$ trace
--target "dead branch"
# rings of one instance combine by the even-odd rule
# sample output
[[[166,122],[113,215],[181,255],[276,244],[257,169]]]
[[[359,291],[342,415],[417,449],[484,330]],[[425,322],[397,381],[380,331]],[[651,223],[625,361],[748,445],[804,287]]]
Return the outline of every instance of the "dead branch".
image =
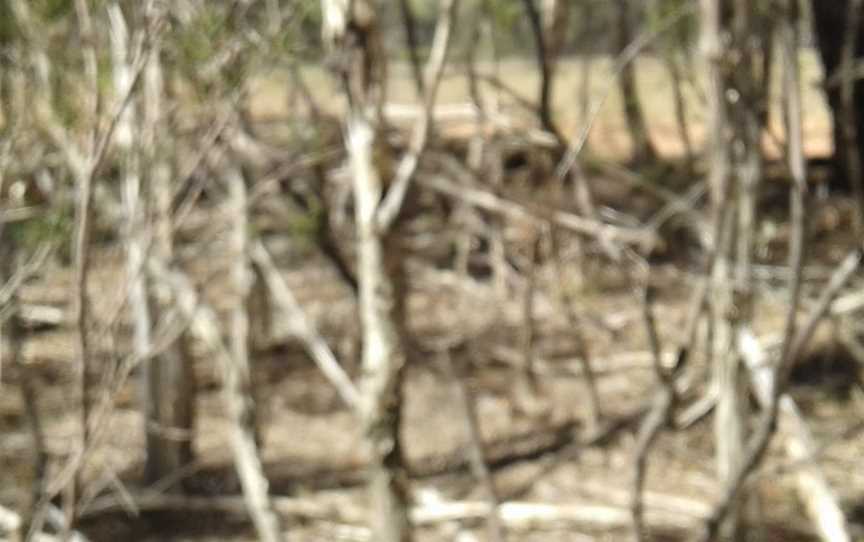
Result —
[[[209,175],[195,179],[194,174],[216,148],[220,138],[229,126],[235,120],[237,113],[237,104],[244,94],[245,86],[241,86],[229,99],[229,106],[213,124],[208,130],[194,156],[187,167],[179,176],[174,194],[175,199],[178,195],[185,194],[182,199],[171,206],[177,210],[173,214],[172,227],[175,231],[180,229],[186,221],[203,191]]]
[[[818,447],[805,421],[793,399],[785,393],[779,400],[778,424],[786,430],[781,434],[787,454],[792,461],[801,464],[796,471],[796,483],[799,495],[822,541],[842,542],[851,540],[843,511],[816,460],[818,453]],[[767,354],[758,338],[748,329],[744,329],[738,334],[739,349],[749,370],[751,383],[755,391],[755,395],[761,406],[766,409],[770,408],[773,380],[772,369]]]
[[[587,402],[588,410],[587,417],[589,425],[589,432],[596,430],[602,420],[603,412],[600,403],[600,397],[597,385],[596,368],[593,362],[591,351],[584,328],[584,323],[575,308],[577,300],[566,283],[561,253],[560,233],[553,227],[549,232],[551,248],[554,256],[553,263],[557,277],[558,285],[557,293],[562,304],[573,334],[578,346],[578,355],[588,397]],[[584,251],[580,260],[580,264],[584,263]]]
[[[251,368],[249,356],[249,319],[247,304],[251,281],[248,257],[248,226],[246,182],[239,168],[230,165],[225,168],[224,180],[228,191],[233,223],[229,236],[230,250],[235,261],[230,271],[233,289],[236,296],[230,315],[229,347],[231,355],[220,357],[225,400],[232,422],[231,439],[237,471],[240,479],[247,508],[255,526],[258,537],[266,542],[282,542],[283,536],[279,516],[274,512],[269,493],[269,483],[263,471],[258,443],[255,434],[255,407],[252,393]]]
[[[347,374],[343,370],[332,351],[305,314],[273,262],[269,252],[260,239],[251,242],[250,257],[254,263],[261,271],[276,305],[282,313],[285,331],[299,340],[310,357],[337,391],[345,404],[353,411],[358,407],[359,393]]]
[[[540,416],[546,407],[542,404],[542,400],[538,383],[535,377],[534,362],[537,337],[537,319],[535,315],[536,309],[537,269],[541,260],[541,253],[542,229],[537,227],[526,259],[525,284],[522,294],[521,313],[522,320],[520,342],[521,360],[516,377],[516,400],[518,407],[530,415]]]
[[[162,263],[152,258],[147,262],[151,272],[162,279],[173,291],[178,309],[191,323],[190,330],[195,337],[207,346],[216,357],[226,381],[225,388],[226,400],[229,404],[229,413],[234,417],[231,440],[237,470],[243,485],[247,509],[251,517],[256,517],[256,523],[266,524],[259,528],[259,535],[270,540],[281,540],[281,532],[278,526],[278,519],[273,514],[272,503],[268,495],[268,482],[263,473],[256,444],[251,434],[238,428],[244,422],[236,418],[243,414],[241,405],[237,405],[236,401],[248,401],[249,398],[237,397],[237,376],[233,374],[236,369],[232,367],[235,362],[231,352],[222,340],[218,319],[212,308],[202,302],[199,295],[188,277],[176,270],[170,270]]]
[[[459,5],[459,0],[441,0],[431,51],[424,73],[424,109],[422,117],[416,124],[408,150],[399,163],[391,186],[376,212],[376,225],[384,232],[390,227],[400,211],[409,187],[416,173],[421,155],[425,149],[432,126],[432,114],[437,98],[437,93],[449,49],[454,18]]]
[[[449,351],[443,351],[442,356],[446,371],[456,389],[461,406],[465,413],[466,428],[469,440],[468,453],[468,459],[475,478],[484,486],[490,507],[490,512],[486,519],[490,542],[502,542],[506,541],[506,535],[499,519],[498,510],[500,499],[493,474],[487,462],[481,434],[481,423],[475,399],[470,390],[465,372],[456,366]]]
[[[683,366],[679,363],[670,370],[663,366],[660,344],[653,312],[653,292],[650,286],[647,286],[643,298],[643,319],[652,353],[653,367],[658,387],[651,408],[639,428],[634,454],[633,481],[630,508],[635,539],[639,541],[644,540],[646,536],[644,522],[644,486],[649,454],[662,430],[669,426],[674,416],[674,411],[677,401],[677,395],[674,378]]]
[[[613,375],[630,370],[651,370],[654,362],[652,353],[648,351],[634,351],[615,355],[605,356],[596,360],[596,366],[593,372],[595,376],[606,375]],[[563,358],[548,359],[541,356],[535,356],[533,370],[537,375],[550,376],[564,376],[585,377],[584,366],[578,356]],[[521,353],[516,349],[500,345],[492,348],[491,353],[492,359],[517,367],[521,366],[523,358]],[[671,352],[662,353],[662,366],[667,367],[672,367],[678,359],[678,354]]]
[[[859,248],[849,254],[835,272],[800,331],[795,335],[785,357],[781,358],[772,375],[768,388],[771,392],[769,408],[764,412],[756,430],[748,442],[741,463],[731,475],[720,500],[704,527],[702,539],[706,542],[715,539],[719,528],[728,513],[735,504],[747,478],[760,463],[776,430],[778,414],[780,410],[780,400],[787,386],[793,364],[810,340],[818,324],[827,314],[834,299],[859,268],[864,252]]]
[[[600,240],[609,240],[638,246],[644,250],[659,243],[656,233],[644,229],[615,226],[588,219],[563,211],[542,208],[538,206],[518,203],[482,189],[454,182],[448,178],[440,175],[423,175],[418,178],[418,182],[424,187],[442,193],[480,208],[514,219],[539,224],[550,222],[565,229]]]

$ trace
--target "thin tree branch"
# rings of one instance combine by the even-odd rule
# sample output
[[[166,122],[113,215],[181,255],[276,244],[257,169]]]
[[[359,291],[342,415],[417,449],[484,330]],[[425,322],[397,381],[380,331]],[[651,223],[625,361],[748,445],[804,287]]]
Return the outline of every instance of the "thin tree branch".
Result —
[[[719,502],[705,525],[702,540],[707,541],[714,540],[723,521],[736,502],[745,482],[750,474],[760,463],[776,430],[780,401],[788,383],[794,361],[799,358],[803,349],[808,343],[818,324],[829,311],[833,300],[854,275],[859,268],[864,253],[864,249],[858,248],[849,254],[835,272],[810,314],[805,324],[795,337],[785,357],[780,359],[770,383],[771,399],[769,407],[763,414],[755,432],[748,442],[742,461],[730,477]]]
[[[563,211],[520,204],[479,188],[474,188],[464,183],[458,184],[441,175],[428,175],[420,178],[419,183],[426,188],[442,193],[475,206],[512,218],[537,223],[550,222],[565,229],[600,240],[605,240],[635,245],[645,249],[654,245],[657,241],[656,233],[639,228],[630,228],[611,225],[585,218]]]
[[[441,0],[440,9],[431,51],[424,74],[426,91],[423,115],[415,126],[409,149],[400,161],[390,188],[376,212],[376,223],[379,231],[387,231],[398,215],[410,185],[418,168],[420,158],[426,147],[432,127],[432,117],[441,78],[444,69],[451,40],[454,19],[460,2],[459,0]]]
[[[356,410],[359,402],[359,392],[341,367],[332,351],[308,319],[291,291],[277,269],[268,251],[260,239],[251,242],[250,257],[255,265],[259,267],[276,304],[284,314],[284,319],[287,323],[289,332],[295,335],[313,361],[338,392],[340,397],[349,409]]]

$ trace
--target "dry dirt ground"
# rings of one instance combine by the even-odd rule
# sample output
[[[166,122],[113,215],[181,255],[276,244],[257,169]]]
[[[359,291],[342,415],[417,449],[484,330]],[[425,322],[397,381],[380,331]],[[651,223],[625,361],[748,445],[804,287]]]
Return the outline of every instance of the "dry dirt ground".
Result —
[[[463,368],[478,410],[490,462],[502,499],[572,506],[606,505],[626,512],[636,422],[654,393],[651,359],[640,307],[621,265],[593,253],[580,258],[572,239],[565,241],[560,274],[551,260],[539,265],[535,321],[535,369],[542,402],[526,407],[516,388],[525,324],[521,292],[525,279],[514,271],[504,295],[487,279],[460,275],[432,263],[420,249],[410,260],[409,319],[417,342],[407,374],[404,436],[417,501],[485,499],[484,489],[466,466],[468,435],[464,414],[440,344],[458,345],[450,355]],[[368,506],[361,475],[366,456],[357,423],[297,344],[279,340],[256,352],[254,361],[263,427],[263,457],[273,494],[316,503],[318,513],[288,517],[293,541],[363,540],[363,523],[352,523]],[[858,366],[832,342],[828,325],[800,374],[793,392],[822,447],[818,461],[839,496],[858,536],[864,537],[864,473],[859,466],[864,443],[858,432],[864,401],[858,381]],[[660,518],[652,533],[656,540],[682,540],[717,497],[710,416],[683,431],[664,433],[651,457],[647,483],[649,512]],[[275,234],[268,240],[285,279],[352,375],[358,376],[356,304],[327,261],[304,244]],[[68,458],[77,439],[76,383],[71,332],[65,328],[31,333],[23,353],[40,386],[39,402],[53,459]],[[81,525],[92,540],[252,540],[252,533],[242,512],[176,510],[172,512],[99,514]],[[204,352],[195,360],[200,386],[195,442],[198,460],[185,483],[194,494],[212,497],[239,494],[232,468],[217,368]],[[124,386],[107,421],[106,441],[88,457],[86,480],[109,495],[121,495],[121,486],[135,491],[142,464],[142,434],[134,378]],[[813,540],[813,531],[794,493],[794,479],[800,465],[791,464],[778,446],[754,482],[752,514],[762,540]],[[4,366],[0,404],[0,504],[19,510],[30,488],[32,443],[26,431],[15,371]],[[658,289],[656,316],[664,351],[672,353],[686,324],[686,305],[696,279],[687,258],[675,252],[653,265],[652,280]],[[780,227],[764,229],[756,330],[765,338],[777,333],[784,314],[782,260],[782,207],[766,202],[766,212],[779,216]],[[815,299],[827,275],[851,244],[847,235],[849,203],[841,197],[820,202],[816,215],[825,217],[805,287],[807,300]],[[627,525],[602,526],[597,521],[528,523],[510,529],[511,541],[622,540],[629,536]],[[122,307],[124,277],[122,248],[108,244],[99,247],[94,277],[98,320],[104,327]],[[218,234],[202,252],[180,252],[212,304],[222,310],[225,266]],[[598,431],[587,427],[587,395],[573,327],[559,291],[568,290],[597,372],[603,422]],[[67,307],[70,271],[54,264],[23,291],[24,302]],[[612,159],[626,151],[612,98],[594,133],[592,148]],[[440,523],[420,529],[420,541],[485,540],[482,520]],[[98,364],[113,364],[125,349],[130,327],[123,317],[99,342]],[[676,140],[670,104],[652,101],[651,120],[665,152],[673,152]],[[814,155],[823,152],[827,126],[823,112],[808,116],[808,148]],[[705,393],[706,360],[696,355],[688,370],[694,383],[686,397],[689,405]],[[619,208],[640,199],[638,191],[609,191],[606,202]],[[256,102],[257,116],[275,113],[287,96],[273,95]],[[563,110],[576,80],[564,68],[556,106]],[[660,69],[646,69],[641,80],[648,90],[664,85]],[[524,228],[511,223],[504,234],[511,247],[524,243]],[[503,71],[529,74],[511,79],[530,83],[528,63],[506,62]],[[601,198],[614,179],[592,172],[591,181]],[[443,100],[464,100],[456,84],[445,88]],[[218,208],[199,211],[215,223]],[[269,83],[259,93],[278,92],[279,84]],[[599,71],[594,80],[601,87],[606,80]],[[808,100],[820,103],[810,88]],[[444,224],[426,227],[427,235]],[[812,61],[806,72],[815,78]]]

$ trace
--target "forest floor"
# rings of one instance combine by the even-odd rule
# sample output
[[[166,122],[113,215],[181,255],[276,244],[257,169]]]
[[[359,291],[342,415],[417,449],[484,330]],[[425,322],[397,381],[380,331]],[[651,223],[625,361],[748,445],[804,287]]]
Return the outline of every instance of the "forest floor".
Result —
[[[574,238],[564,239],[560,261],[544,260],[536,269],[533,358],[538,391],[536,401],[526,400],[518,386],[525,338],[524,275],[513,269],[503,290],[482,276],[456,273],[435,258],[452,242],[452,226],[435,216],[414,231],[409,268],[408,320],[416,343],[406,375],[404,437],[416,502],[486,500],[484,488],[467,466],[468,434],[464,409],[447,358],[462,370],[478,410],[488,459],[502,500],[546,504],[589,514],[583,521],[544,521],[510,525],[511,541],[622,540],[629,538],[628,508],[636,427],[656,389],[640,302],[624,267],[599,253],[578,251]],[[359,424],[297,344],[281,339],[258,349],[254,359],[265,465],[273,494],[293,503],[306,502],[311,512],[288,517],[293,541],[368,540],[362,521],[367,502],[362,469],[367,460]],[[864,538],[864,440],[860,435],[864,402],[857,365],[825,324],[797,373],[792,392],[821,447],[818,462],[842,503],[856,535]],[[709,414],[685,430],[663,433],[650,457],[645,501],[654,540],[683,540],[704,519],[720,495],[713,461],[712,418]],[[354,297],[326,260],[306,241],[270,233],[267,240],[286,281],[351,375],[358,377],[358,325]],[[250,525],[236,499],[206,510],[178,503],[173,511],[94,513],[80,526],[92,541],[252,540]],[[31,331],[22,355],[38,380],[40,407],[52,459],[68,458],[77,439],[75,348],[70,328]],[[236,497],[240,491],[233,470],[217,366],[204,354],[195,360],[199,386],[195,447],[197,459],[183,485],[198,497]],[[126,490],[137,492],[143,461],[143,434],[134,379],[124,386],[108,419],[105,442],[89,456],[85,476],[89,487],[116,500]],[[795,495],[796,466],[776,444],[752,486],[753,504],[747,511],[765,541],[814,540],[813,528]],[[783,182],[776,179],[763,200],[755,332],[768,343],[781,330],[785,313],[784,234],[788,229]],[[4,366],[0,395],[0,504],[18,510],[27,499],[32,477],[32,450],[14,370]],[[656,317],[664,355],[672,355],[687,324],[687,306],[698,277],[686,244],[672,240],[669,251],[651,267],[651,283],[657,288]],[[98,249],[93,277],[97,325],[120,331],[98,339],[97,363],[112,364],[126,351],[130,328],[124,316],[109,326],[124,304],[123,250],[108,242]],[[839,193],[814,204],[814,251],[807,266],[805,314],[835,266],[854,244],[848,233],[850,202]],[[669,96],[662,69],[646,60],[641,83],[652,98],[647,112],[662,154],[680,153]],[[225,261],[217,233],[204,252],[178,251],[210,303],[224,314]],[[643,217],[659,203],[635,186],[625,188],[608,168],[589,168],[588,177],[600,204]],[[614,95],[595,125],[590,148],[599,160],[620,163],[628,150]],[[54,263],[21,293],[26,304],[68,308],[71,272]],[[419,541],[485,540],[483,517],[468,521],[443,521],[420,528]],[[602,419],[599,427],[590,427],[588,396],[571,309],[588,341],[598,386]],[[813,157],[827,153],[828,120],[817,91],[808,85],[807,149]],[[258,119],[277,114],[289,99],[273,81],[261,85],[253,106]],[[697,354],[687,369],[693,384],[685,395],[688,406],[706,393],[707,361]],[[562,67],[555,107],[568,112],[567,97],[575,95],[577,68]],[[523,224],[507,222],[503,234],[510,251],[524,254],[531,240]],[[465,101],[461,82],[445,85],[442,102]],[[508,60],[501,74],[534,73],[530,63]],[[198,210],[200,222],[219,223],[220,208]],[[607,79],[599,68],[594,80],[598,97]],[[521,83],[527,95],[533,77],[501,77]],[[564,113],[562,126],[576,126],[576,117]],[[396,88],[392,94],[397,101],[408,90]],[[812,61],[804,72],[816,80]],[[673,179],[669,190],[684,191]]]

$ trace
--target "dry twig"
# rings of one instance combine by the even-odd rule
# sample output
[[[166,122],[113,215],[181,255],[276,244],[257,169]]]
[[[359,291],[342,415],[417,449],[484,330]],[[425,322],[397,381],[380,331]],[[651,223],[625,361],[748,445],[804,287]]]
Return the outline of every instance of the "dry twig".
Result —
[[[674,411],[677,400],[677,393],[675,387],[675,376],[682,367],[680,363],[669,371],[662,365],[661,348],[653,313],[653,292],[650,286],[647,286],[643,298],[643,318],[653,356],[653,367],[659,388],[656,393],[650,409],[639,428],[634,455],[633,480],[630,508],[635,539],[640,541],[645,539],[643,492],[648,456],[661,431],[669,426],[674,417]]]
[[[818,324],[828,312],[833,300],[858,269],[862,258],[862,249],[859,248],[850,253],[837,269],[810,314],[805,324],[790,343],[789,347],[783,350],[787,353],[779,361],[772,375],[768,388],[771,392],[769,406],[762,415],[757,428],[747,444],[742,461],[732,474],[725,488],[721,499],[705,525],[702,540],[709,541],[715,539],[719,528],[728,513],[735,504],[749,475],[760,463],[776,430],[778,414],[780,410],[780,400],[787,386],[793,364],[810,340]]]
[[[310,357],[338,392],[341,399],[350,409],[355,410],[359,402],[359,392],[339,364],[335,355],[307,317],[276,267],[268,251],[261,240],[256,240],[251,243],[250,256],[255,265],[259,267],[276,304],[283,314],[283,320],[287,331],[299,340]]]

